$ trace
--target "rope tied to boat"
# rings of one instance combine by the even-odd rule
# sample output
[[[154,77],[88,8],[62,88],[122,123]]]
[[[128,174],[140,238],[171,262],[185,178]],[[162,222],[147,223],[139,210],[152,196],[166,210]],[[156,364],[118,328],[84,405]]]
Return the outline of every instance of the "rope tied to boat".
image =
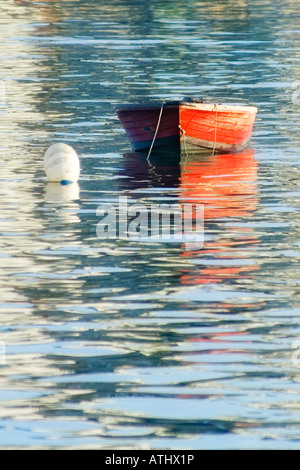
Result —
[[[147,161],[149,162],[149,158],[151,154],[157,135],[161,121],[163,111],[165,103],[163,100],[160,110],[159,114],[156,128],[151,144],[147,157]],[[212,155],[214,155],[216,149],[217,139],[217,125],[218,109],[218,105],[214,103],[215,119],[214,140],[214,142],[212,150]],[[184,147],[186,152],[185,143],[185,131],[179,124],[179,131],[181,132],[181,136],[183,136]]]
[[[212,156],[214,155],[216,147],[217,139],[217,119],[218,105],[216,104],[214,105],[215,115],[215,124],[214,139],[214,143],[212,151]]]
[[[163,101],[161,106],[160,111],[156,128],[151,145],[147,156],[147,160],[148,160],[151,154],[153,147],[154,144],[156,139],[160,124],[162,115],[165,102]]]
[[[182,137],[183,147],[186,155],[188,155],[187,149],[186,146],[185,136],[186,132],[180,125],[180,123],[178,126],[180,134],[180,137]]]

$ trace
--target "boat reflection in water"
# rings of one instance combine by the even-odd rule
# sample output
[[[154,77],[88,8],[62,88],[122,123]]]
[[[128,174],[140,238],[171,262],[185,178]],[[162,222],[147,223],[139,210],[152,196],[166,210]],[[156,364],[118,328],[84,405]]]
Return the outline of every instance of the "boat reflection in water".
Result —
[[[243,217],[251,215],[257,206],[257,198],[255,197],[257,193],[257,164],[254,158],[254,153],[252,149],[248,149],[242,153],[229,155],[216,155],[202,158],[200,162],[196,155],[192,157],[183,156],[180,163],[181,167],[180,185],[181,191],[180,196],[186,200],[205,204],[205,219],[214,219],[222,217]]]
[[[257,164],[252,149],[247,149],[241,153],[235,154],[222,154],[208,155],[204,153],[189,153],[183,152],[179,155],[175,153],[164,154],[160,153],[153,154],[149,160],[143,153],[130,153],[124,155],[124,167],[119,183],[120,189],[141,193],[149,198],[149,189],[151,199],[156,196],[178,196],[180,203],[204,204],[204,244],[198,241],[187,243],[182,243],[182,257],[186,257],[187,263],[179,272],[181,284],[204,284],[220,282],[227,279],[245,276],[259,268],[250,258],[253,248],[259,241],[250,221],[258,205]],[[193,219],[193,226],[199,225]],[[195,217],[194,211],[191,217]]]
[[[180,154],[176,150],[173,152],[154,152],[151,154],[151,158],[147,159],[147,154],[140,152],[133,152],[124,154],[122,169],[118,174],[119,180],[118,187],[120,189],[132,191],[137,190],[141,190],[149,188],[178,188],[180,184]]]
[[[257,265],[249,260],[249,253],[246,247],[255,245],[259,241],[252,227],[247,222],[252,216],[258,205],[257,166],[252,148],[241,153],[229,155],[216,155],[207,157],[200,160],[196,157],[183,157],[181,160],[180,197],[183,202],[195,203],[204,205],[205,236],[212,238],[205,241],[204,246],[198,249],[196,244],[185,244],[183,256],[189,257],[197,260],[194,269],[184,271],[181,275],[181,282],[187,284],[198,284],[219,282],[224,279],[235,277],[257,270]]]

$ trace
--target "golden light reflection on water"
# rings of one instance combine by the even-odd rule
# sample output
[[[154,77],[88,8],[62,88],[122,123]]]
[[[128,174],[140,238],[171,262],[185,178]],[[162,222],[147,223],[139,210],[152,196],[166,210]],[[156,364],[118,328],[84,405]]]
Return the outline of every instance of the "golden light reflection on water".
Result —
[[[291,123],[267,103],[278,98],[281,84],[276,83],[275,49],[281,47],[280,56],[295,79],[296,70],[280,41],[287,25],[272,2],[263,2],[266,11],[274,10],[270,23],[262,14],[265,29],[258,29],[259,2],[177,2],[171,4],[142,2],[113,1],[114,8],[101,2],[75,1],[16,2],[0,0],[1,81],[5,84],[5,103],[1,102],[0,161],[0,292],[1,340],[6,343],[7,361],[1,368],[0,412],[0,445],[84,447],[87,443],[97,447],[176,447],[196,442],[201,449],[206,436],[219,443],[220,432],[232,442],[244,435],[244,444],[256,428],[259,443],[299,441],[297,417],[298,371],[290,362],[291,341],[299,334],[298,289],[297,167],[285,165],[290,147],[278,147],[280,130]],[[128,98],[151,96],[158,98],[184,93],[199,94],[210,91],[257,99],[267,118],[260,122],[270,135],[253,141],[256,147],[262,141],[270,153],[248,152],[233,157],[218,155],[204,159],[182,159],[181,164],[163,162],[150,168],[144,156],[136,154],[121,159],[128,145],[112,114],[114,104]],[[106,196],[114,200],[121,194],[145,201],[180,198],[205,204],[207,238],[203,247],[100,242],[96,236],[96,207]],[[43,169],[43,155],[54,135],[86,145],[83,168],[91,176],[67,187],[47,183]],[[103,130],[90,131],[100,120]],[[296,126],[289,135],[297,142]],[[275,25],[275,39],[268,25]],[[266,439],[272,432],[276,439]]]
[[[42,88],[37,78],[39,74],[39,62],[40,52],[34,44],[24,38],[29,36],[35,32],[35,27],[32,23],[40,20],[38,12],[33,9],[29,9],[28,6],[17,5],[10,2],[1,2],[2,13],[0,17],[0,39],[2,51],[2,60],[1,73],[0,77],[5,86],[6,96],[5,106],[1,107],[1,142],[0,146],[1,156],[5,153],[5,149],[15,147],[20,153],[23,147],[21,138],[27,124],[37,122],[42,123],[45,118],[36,108],[36,94],[40,92]],[[39,136],[41,140],[47,138],[47,134],[44,129]]]

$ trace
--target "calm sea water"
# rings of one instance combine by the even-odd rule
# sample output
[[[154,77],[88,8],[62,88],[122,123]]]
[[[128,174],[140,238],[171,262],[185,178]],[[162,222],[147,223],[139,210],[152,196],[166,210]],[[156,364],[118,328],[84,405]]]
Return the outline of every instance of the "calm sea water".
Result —
[[[191,449],[300,449],[300,354],[300,269],[299,168],[300,136],[300,8],[298,0],[173,1],[153,0],[112,0],[108,2],[86,0],[0,1],[0,195],[1,242],[0,247],[0,448]],[[134,154],[113,109],[119,103],[147,98],[176,99],[186,95],[248,103],[259,107],[250,150],[232,158],[221,155],[199,159],[186,155],[178,162],[161,159],[148,164],[142,154]],[[97,207],[105,201],[116,201],[119,196],[127,196],[131,202],[155,203],[174,202],[185,196],[205,205],[205,246],[97,239]],[[43,155],[49,144],[59,141],[72,145],[80,155],[82,171],[78,184],[64,187],[48,183],[43,170]]]

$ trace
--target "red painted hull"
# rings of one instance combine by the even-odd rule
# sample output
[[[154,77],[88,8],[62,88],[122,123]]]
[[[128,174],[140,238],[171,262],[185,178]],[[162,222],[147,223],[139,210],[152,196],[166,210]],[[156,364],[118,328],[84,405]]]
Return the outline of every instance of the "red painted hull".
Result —
[[[195,105],[180,105],[179,110],[179,123],[181,131],[181,139],[183,146],[188,145],[206,148],[214,149],[220,152],[229,152],[240,151],[248,146],[252,134],[253,126],[257,110],[255,107],[243,106],[215,105],[203,104]]]
[[[219,152],[236,152],[247,147],[251,137],[257,109],[251,106],[236,106],[198,103],[190,102],[180,102],[162,105],[121,105],[117,107],[117,113],[134,150],[148,151],[153,144],[153,149],[173,145],[186,149],[191,147],[195,148],[212,149]]]

